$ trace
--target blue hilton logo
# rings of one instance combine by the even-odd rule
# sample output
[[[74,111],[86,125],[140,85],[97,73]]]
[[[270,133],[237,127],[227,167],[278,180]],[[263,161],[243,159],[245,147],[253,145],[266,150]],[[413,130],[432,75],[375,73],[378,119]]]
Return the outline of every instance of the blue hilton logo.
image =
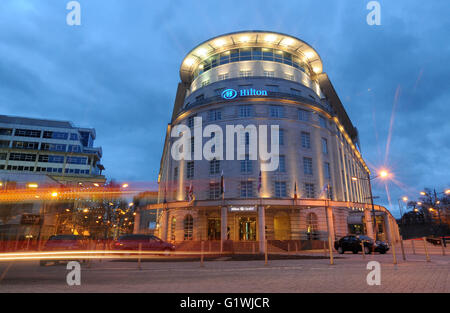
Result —
[[[249,89],[243,89],[239,90],[239,94],[235,89],[227,89],[223,91],[221,95],[223,99],[230,100],[235,98],[239,95],[240,97],[247,96],[266,96],[268,95],[266,90],[258,90],[251,88]]]

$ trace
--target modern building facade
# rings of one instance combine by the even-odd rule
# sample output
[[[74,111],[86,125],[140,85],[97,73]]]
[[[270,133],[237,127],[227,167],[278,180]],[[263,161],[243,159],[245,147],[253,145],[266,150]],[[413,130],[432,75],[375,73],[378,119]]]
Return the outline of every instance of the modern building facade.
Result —
[[[175,242],[214,240],[222,242],[230,241],[234,243],[259,242],[259,252],[264,250],[264,238],[273,243],[277,242],[326,240],[349,233],[349,219],[354,213],[365,226],[363,231],[374,238],[374,229],[382,238],[397,233],[395,220],[384,207],[373,206],[383,218],[373,227],[370,201],[369,170],[361,155],[358,134],[323,68],[320,56],[310,45],[292,36],[267,31],[245,31],[220,36],[210,39],[194,48],[183,60],[180,70],[181,81],[178,86],[172,117],[167,129],[159,176],[159,203],[148,207],[159,211],[159,234],[163,239]],[[275,171],[262,171],[261,159],[251,160],[248,148],[233,160],[216,158],[211,160],[195,157],[198,139],[204,145],[211,138],[195,138],[200,132],[195,132],[195,117],[202,117],[202,131],[209,125],[219,125],[225,135],[227,125],[256,125],[276,125],[280,128],[277,139],[279,144],[278,167]],[[192,131],[191,159],[175,160],[172,153],[177,138],[172,137],[172,131],[178,125],[184,125]],[[250,147],[250,134],[244,130],[242,136],[236,133],[235,151],[239,139],[244,146]]]
[[[105,183],[105,178],[102,174],[103,166],[101,165],[102,149],[93,145],[96,135],[95,129],[74,127],[71,122],[38,119],[0,115],[0,173],[24,173],[45,174],[61,184],[94,183]]]

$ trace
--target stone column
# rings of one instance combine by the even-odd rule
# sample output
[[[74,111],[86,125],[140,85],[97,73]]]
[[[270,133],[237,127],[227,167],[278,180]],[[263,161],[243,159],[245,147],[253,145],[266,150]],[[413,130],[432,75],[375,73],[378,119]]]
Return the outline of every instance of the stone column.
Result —
[[[259,252],[261,253],[265,253],[265,242],[266,238],[265,223],[265,210],[264,206],[259,206],[258,209],[258,223],[259,243]]]
[[[224,241],[227,240],[227,216],[228,208],[226,207],[222,207],[221,210],[221,252],[223,252]]]
[[[365,221],[366,235],[371,238],[375,240],[374,228],[373,221],[373,217],[371,211],[367,209],[364,210]]]

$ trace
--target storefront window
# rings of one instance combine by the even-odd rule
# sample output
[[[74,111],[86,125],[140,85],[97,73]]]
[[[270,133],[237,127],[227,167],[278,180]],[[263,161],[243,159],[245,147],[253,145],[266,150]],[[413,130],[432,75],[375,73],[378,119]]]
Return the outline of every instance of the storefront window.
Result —
[[[192,240],[193,238],[193,218],[189,213],[184,219],[184,240]]]
[[[240,217],[239,220],[239,240],[244,241],[255,241],[256,239],[256,218],[254,217]]]
[[[307,236],[308,240],[314,240],[319,239],[318,232],[318,219],[316,214],[314,213],[309,213],[308,212],[306,222],[307,220]]]
[[[221,229],[220,218],[208,218],[208,240],[220,240],[221,238]]]

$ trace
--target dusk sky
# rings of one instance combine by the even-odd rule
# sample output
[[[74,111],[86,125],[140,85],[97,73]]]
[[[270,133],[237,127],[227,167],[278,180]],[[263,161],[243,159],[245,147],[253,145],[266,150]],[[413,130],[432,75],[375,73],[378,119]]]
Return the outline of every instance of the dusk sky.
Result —
[[[311,0],[277,1],[211,1],[81,0],[81,26],[67,26],[66,21],[66,0],[51,1],[39,0],[0,0],[0,114],[71,121],[77,126],[95,128],[97,133],[95,145],[103,148],[103,162],[108,179],[144,182],[156,181],[166,128],[171,116],[179,75],[179,67],[185,55],[199,43],[221,34],[244,30],[264,30],[285,33],[304,40],[315,48],[323,60],[324,70],[329,76],[351,119],[359,131],[363,156],[373,173],[385,166],[394,176],[387,184],[377,179],[373,183],[377,203],[387,206],[398,217],[398,199],[405,195],[414,200],[425,186],[441,191],[450,187],[449,167],[450,163],[450,69],[450,2],[435,0],[425,7],[422,1],[381,1],[381,26],[369,26],[366,21],[368,0],[326,1]],[[389,207],[388,192],[393,206]]]

